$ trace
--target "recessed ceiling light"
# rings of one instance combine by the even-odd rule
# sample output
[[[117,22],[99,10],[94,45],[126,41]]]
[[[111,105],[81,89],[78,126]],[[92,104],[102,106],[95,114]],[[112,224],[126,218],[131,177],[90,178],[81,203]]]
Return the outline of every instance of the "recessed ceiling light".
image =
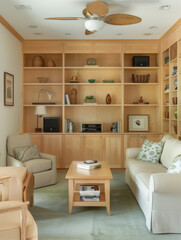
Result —
[[[119,36],[123,34],[122,33],[118,33],[115,35]]]
[[[159,27],[155,26],[150,26],[149,29],[154,30],[155,30]]]
[[[67,36],[72,34],[70,33],[65,33],[66,36],[67,34]]]
[[[36,32],[36,33],[33,34],[35,35],[43,35],[43,33]]]
[[[32,10],[32,9],[30,5],[16,4],[13,6],[18,10]]]
[[[39,27],[35,25],[29,25],[28,27],[34,29]]]
[[[167,10],[171,8],[171,6],[169,5],[163,5],[159,8],[162,10]]]
[[[152,35],[151,33],[144,33],[143,35],[147,36]]]

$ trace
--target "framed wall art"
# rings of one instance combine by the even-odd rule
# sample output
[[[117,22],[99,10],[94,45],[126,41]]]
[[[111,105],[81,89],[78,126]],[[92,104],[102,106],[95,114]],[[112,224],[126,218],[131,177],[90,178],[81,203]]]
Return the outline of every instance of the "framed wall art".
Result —
[[[149,130],[148,127],[148,115],[128,115],[128,131],[130,131],[139,132],[144,131],[144,132]]]
[[[6,72],[4,72],[4,105],[7,106],[14,106],[14,75],[10,74]]]

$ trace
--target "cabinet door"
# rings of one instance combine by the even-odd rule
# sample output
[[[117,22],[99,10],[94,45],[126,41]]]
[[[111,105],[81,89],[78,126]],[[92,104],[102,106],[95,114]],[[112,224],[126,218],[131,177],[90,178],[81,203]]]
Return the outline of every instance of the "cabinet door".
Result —
[[[103,137],[101,136],[94,135],[90,136],[86,135],[88,136],[83,136],[84,142],[84,160],[95,160],[102,161],[103,159]]]
[[[38,148],[40,152],[42,151],[41,148],[41,136],[39,135],[31,135],[33,144],[36,145],[34,144],[38,145]]]
[[[72,161],[83,161],[83,136],[79,135],[64,135],[63,138],[63,168],[68,168],[70,165]]]
[[[104,136],[104,147],[103,152],[104,158],[109,164],[111,168],[124,168],[124,165],[122,163],[122,155],[123,145],[122,136]]]
[[[55,155],[56,157],[57,168],[62,168],[62,136],[60,135],[43,135],[41,141],[42,139],[42,146],[41,151],[44,153]]]

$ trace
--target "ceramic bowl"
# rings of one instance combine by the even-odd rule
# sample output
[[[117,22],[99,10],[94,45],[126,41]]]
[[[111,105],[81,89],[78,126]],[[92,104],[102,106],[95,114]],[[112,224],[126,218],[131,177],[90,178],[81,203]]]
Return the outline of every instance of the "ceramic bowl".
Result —
[[[94,83],[95,81],[95,79],[88,79],[89,84],[90,83]]]

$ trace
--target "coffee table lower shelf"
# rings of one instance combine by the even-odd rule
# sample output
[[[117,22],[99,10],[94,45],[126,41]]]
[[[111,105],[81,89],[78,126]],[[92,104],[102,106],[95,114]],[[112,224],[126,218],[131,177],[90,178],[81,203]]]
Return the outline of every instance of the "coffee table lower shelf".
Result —
[[[106,193],[100,193],[100,200],[98,201],[85,201],[80,199],[80,193],[74,193],[73,207],[74,206],[90,206],[97,207],[95,206],[100,207],[106,207],[105,194]]]

